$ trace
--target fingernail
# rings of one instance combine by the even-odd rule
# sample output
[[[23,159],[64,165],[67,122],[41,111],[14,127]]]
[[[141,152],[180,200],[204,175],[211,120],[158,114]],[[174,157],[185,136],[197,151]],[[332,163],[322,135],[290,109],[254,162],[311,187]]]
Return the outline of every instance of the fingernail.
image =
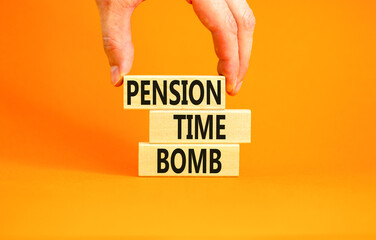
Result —
[[[232,92],[235,94],[237,94],[239,91],[242,85],[243,81],[239,82],[236,86],[234,91]]]
[[[120,71],[119,73],[119,68],[116,66],[112,66],[111,69],[111,80],[113,85],[115,86],[119,85],[118,84],[121,80]]]
[[[231,93],[233,89],[233,88],[232,84],[226,84],[226,91],[229,93]]]
[[[232,93],[234,91],[236,84],[236,80],[233,84],[229,83],[230,84],[226,84],[226,90],[228,93]]]

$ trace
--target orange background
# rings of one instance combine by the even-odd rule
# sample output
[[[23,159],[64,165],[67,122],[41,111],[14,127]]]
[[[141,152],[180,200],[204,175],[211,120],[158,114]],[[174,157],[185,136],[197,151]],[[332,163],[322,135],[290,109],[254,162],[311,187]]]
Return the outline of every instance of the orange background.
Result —
[[[257,20],[250,69],[238,97],[227,97],[227,109],[252,109],[252,144],[241,144],[240,178],[137,178],[138,141],[148,141],[148,111],[122,110],[122,88],[111,87],[107,62],[102,46],[99,17],[94,0],[40,1],[6,1],[1,5],[0,28],[0,238],[18,237],[77,238],[97,236],[104,239],[137,238],[162,238],[178,236],[251,237],[258,239],[371,239],[376,233],[376,162],[375,140],[376,40],[376,4],[371,1],[267,1],[259,0],[249,1]],[[136,9],[133,19],[133,36],[135,47],[135,61],[131,74],[216,74],[216,59],[210,34],[201,24],[188,4],[182,0],[148,0]]]

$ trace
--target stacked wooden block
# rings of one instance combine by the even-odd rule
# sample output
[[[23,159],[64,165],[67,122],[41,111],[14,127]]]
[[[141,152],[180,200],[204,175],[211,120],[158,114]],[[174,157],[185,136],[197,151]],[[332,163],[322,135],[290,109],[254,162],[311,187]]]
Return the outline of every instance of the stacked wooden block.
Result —
[[[239,143],[249,143],[251,135],[251,110],[225,110],[225,78],[221,76],[129,76],[124,76],[124,109],[150,109],[150,134],[149,143],[139,143],[139,176],[239,176]]]

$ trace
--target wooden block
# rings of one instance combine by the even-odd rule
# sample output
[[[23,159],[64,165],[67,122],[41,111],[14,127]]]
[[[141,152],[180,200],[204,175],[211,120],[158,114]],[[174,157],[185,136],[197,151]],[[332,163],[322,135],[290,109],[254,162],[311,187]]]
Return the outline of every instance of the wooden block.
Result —
[[[180,110],[176,111],[172,110],[155,110],[150,111],[149,132],[149,139],[150,143],[241,143],[250,142],[251,136],[251,110],[245,110]]]
[[[139,176],[239,176],[239,144],[164,144],[159,144],[139,143]]]
[[[127,109],[225,109],[225,78],[222,76],[134,76],[128,75],[123,77],[124,85],[124,108]]]

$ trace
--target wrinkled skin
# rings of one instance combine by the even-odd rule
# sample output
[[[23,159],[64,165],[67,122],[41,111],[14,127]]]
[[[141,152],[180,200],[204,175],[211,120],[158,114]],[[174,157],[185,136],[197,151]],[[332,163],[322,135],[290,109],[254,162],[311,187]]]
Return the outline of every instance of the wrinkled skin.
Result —
[[[187,0],[193,7],[195,13],[203,24],[212,34],[216,54],[219,60],[217,69],[219,74],[226,76],[226,91],[231,95],[237,94],[241,86],[249,65],[253,40],[253,34],[255,26],[255,18],[246,0]],[[133,64],[134,52],[131,35],[131,17],[134,10],[143,0],[96,0],[101,18],[102,31],[104,48],[108,58],[111,69],[111,81],[116,86],[121,86],[122,82],[121,75],[129,72]]]

